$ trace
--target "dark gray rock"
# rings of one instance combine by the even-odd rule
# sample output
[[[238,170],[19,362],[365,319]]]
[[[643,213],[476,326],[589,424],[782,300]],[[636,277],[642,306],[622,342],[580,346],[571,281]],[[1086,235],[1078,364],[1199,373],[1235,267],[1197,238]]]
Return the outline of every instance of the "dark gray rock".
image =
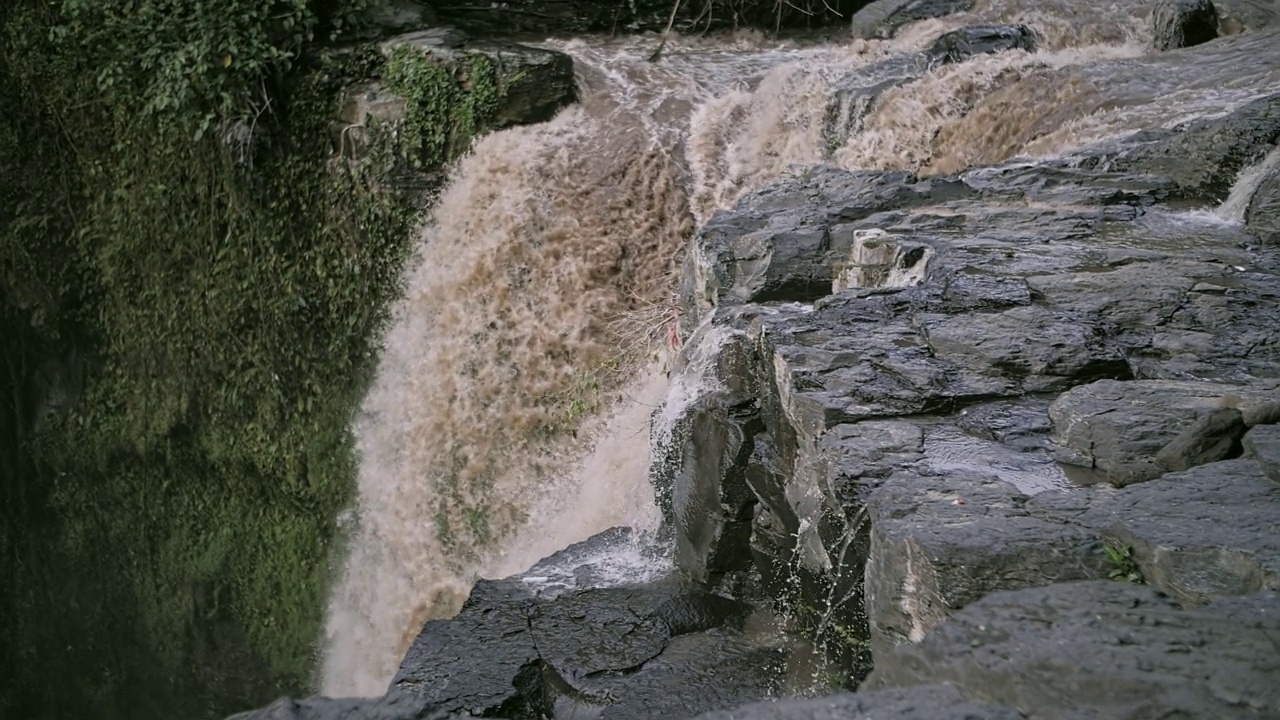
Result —
[[[1226,405],[1237,405],[1246,408],[1272,400],[1277,390],[1276,381],[1261,381],[1245,386],[1206,382],[1152,380],[1135,382],[1102,381],[1073,389],[1059,396],[1048,409],[1053,423],[1056,457],[1062,462],[1096,471],[1100,479],[1118,486],[1149,480],[1193,459],[1187,453],[1195,453],[1196,436],[1203,435],[1209,416]],[[1243,432],[1242,415],[1239,427],[1232,425],[1228,434],[1231,440],[1219,455],[1226,456],[1236,450],[1235,442]],[[1157,456],[1185,432],[1191,433],[1171,449],[1166,459],[1174,465],[1162,465]]]
[[[859,38],[892,38],[900,27],[916,21],[940,17],[972,9],[974,0],[875,0],[864,6],[853,15],[851,22],[853,36]]]
[[[891,718],[895,720],[1021,720],[1023,715],[1009,708],[967,701],[953,686],[936,685],[901,688],[890,688],[858,693],[844,693],[809,699],[787,699],[750,704],[732,710],[707,713],[697,716],[696,720],[885,720]]]
[[[1052,425],[1047,412],[1048,401],[1041,398],[1025,398],[1016,400],[1000,401],[972,406],[961,410],[956,419],[957,427],[975,437],[999,443],[1005,446],[1020,450],[1030,450],[1046,447]]]
[[[315,698],[296,700],[285,697],[278,700],[263,708],[230,716],[227,720],[363,720],[374,717],[374,708],[376,701],[363,699],[343,699]],[[384,719],[391,720],[396,716],[383,714]],[[401,716],[401,718],[414,717],[409,712]]]
[[[1093,498],[1092,507],[1076,521],[1098,529],[1104,541],[1114,547],[1128,547],[1145,581],[1189,608],[1224,598],[1280,587],[1280,488],[1264,474],[1260,464],[1246,458],[1208,464]]]
[[[1217,0],[1216,5],[1220,28],[1223,34],[1232,34],[1250,30],[1256,31],[1280,25],[1280,4],[1272,0]]]
[[[461,612],[454,619],[429,622],[407,654],[387,696],[416,698],[422,706],[449,712],[532,719],[566,706],[590,706],[599,717],[633,716],[622,708],[655,706],[675,702],[712,710],[714,698],[740,700],[743,694],[762,696],[772,688],[772,675],[759,669],[778,659],[776,647],[754,647],[737,632],[751,608],[740,602],[683,587],[673,582],[625,588],[596,588],[565,593],[548,600],[537,599],[517,580],[479,581]],[[725,666],[731,648],[741,660],[740,679],[715,687],[691,681],[700,674],[709,680],[711,668]]]
[[[1280,673],[1280,656],[1275,653],[1274,639],[1280,631],[1280,594],[1266,593],[1229,600],[1195,611],[1181,610],[1150,588],[1109,581],[1092,581],[997,593],[970,605],[914,645],[906,645],[881,658],[864,688],[947,682],[971,699],[1003,705],[1019,710],[1032,720],[1069,720],[1106,717],[1121,720],[1161,717],[1273,717],[1280,713],[1280,688],[1273,681]]]
[[[1245,218],[1247,230],[1263,242],[1280,245],[1280,169],[1274,169],[1264,178],[1253,194],[1247,207]]]
[[[1065,162],[1050,162],[1036,163],[1010,163],[967,171],[960,176],[966,185],[992,198],[1024,198],[1031,201],[1067,204],[1087,204],[1147,206],[1162,202],[1170,196],[1176,185],[1165,176],[1155,173],[1113,172],[1073,167]]]
[[[1280,139],[1280,94],[1272,94],[1246,103],[1225,114],[1185,122],[1173,128],[1142,131],[1125,140],[1117,149],[1085,151],[1090,159],[1084,162],[1093,168],[1126,173],[1148,173],[1173,180],[1176,185],[1175,196],[1181,199],[1216,202],[1226,199],[1231,187],[1241,170],[1260,161]],[[1275,37],[1263,38],[1274,43]]]
[[[866,568],[866,594],[873,654],[877,662],[899,644],[919,642],[957,610],[997,590],[1031,587],[1070,580],[1104,578],[1108,572],[1095,531],[1027,508],[1028,497],[1006,481],[992,475],[950,474],[939,477],[923,477],[903,473],[875,493],[870,504],[871,548]]]
[[[459,720],[472,716],[426,707],[420,698],[402,694],[389,694],[383,698],[371,699],[313,697],[299,700],[284,697],[263,708],[234,715],[227,720]]]
[[[725,573],[744,569],[752,563],[748,543],[757,499],[747,484],[748,462],[756,447],[756,436],[763,430],[757,404],[756,357],[742,326],[750,320],[730,314],[703,325],[687,342],[687,348],[677,369],[682,390],[679,406],[669,406],[654,418],[653,453],[650,475],[664,516],[674,525],[676,562],[695,582],[712,583]]]
[[[1125,542],[1094,509],[1092,494],[1043,493],[1095,478],[1122,484],[1163,474],[1155,456],[1204,415],[1219,407],[1236,408],[1242,421],[1265,416],[1276,395],[1276,381],[1256,379],[1280,371],[1267,309],[1280,299],[1276,276],[1247,251],[1248,238],[1222,224],[1195,226],[1154,208],[1174,193],[1170,181],[1053,162],[1021,163],[924,181],[905,173],[851,173],[816,167],[776,180],[713,220],[694,241],[683,281],[684,314],[737,333],[715,366],[739,369],[714,383],[754,392],[759,424],[749,452],[734,451],[755,500],[749,548],[769,590],[869,642],[875,653],[919,635],[968,603],[996,590],[1112,574],[1102,545]],[[722,509],[731,472],[687,462],[678,483],[707,484]],[[1198,453],[1186,442],[1181,462],[1210,462],[1219,455]],[[1226,545],[1247,555],[1250,541],[1232,536]],[[724,414],[699,420],[712,435]],[[1192,375],[1222,381],[1142,380]],[[685,561],[686,571],[701,577],[702,563]],[[1194,583],[1187,574],[1166,584]],[[1263,519],[1239,524],[1256,531]]]
[[[979,54],[992,54],[1016,49],[1028,52],[1035,52],[1038,42],[1037,34],[1027,25],[995,25],[973,26],[949,32],[939,37],[926,53],[934,63],[941,64],[959,62]]]
[[[773,183],[743,202],[735,212],[716,214],[698,236],[686,260],[681,293],[688,317],[699,318],[721,302],[811,301],[850,287],[900,287],[919,282],[927,270],[930,249],[924,239],[888,235],[874,227],[860,227],[856,223],[882,212],[938,203],[972,194],[966,187],[952,180],[920,180],[910,173],[846,172],[821,167],[805,171],[802,175]]]
[[[1240,411],[1234,408],[1218,408],[1200,416],[1156,454],[1155,462],[1166,469],[1178,471],[1240,455],[1240,441],[1247,429]]]
[[[1218,15],[1212,0],[1161,0],[1155,7],[1153,14],[1153,48],[1158,51],[1163,51],[1194,46],[1215,39],[1218,35]]]
[[[1213,463],[1113,492],[1048,488],[1056,470],[1051,464],[1015,466],[996,452],[981,453],[969,464],[936,458],[929,437],[944,434],[935,429],[925,436],[923,460],[907,460],[872,495],[868,505],[872,539],[867,559],[865,593],[873,652],[878,659],[900,643],[917,642],[959,609],[993,592],[1078,579],[1099,579],[1132,573],[1189,608],[1220,599],[1280,587],[1280,542],[1274,530],[1280,526],[1280,487],[1264,475],[1267,460],[1235,460]],[[1261,432],[1250,445],[1255,457],[1271,446]],[[1107,545],[1133,565],[1120,568],[1104,550]],[[1027,490],[1026,479],[1037,474],[1043,486]]]
[[[412,0],[372,0],[365,9],[360,26],[356,29],[356,37],[367,40],[375,40],[398,34],[426,29],[437,24],[437,19],[434,9],[428,5]]]
[[[1252,428],[1244,437],[1242,443],[1246,455],[1255,460],[1263,471],[1271,480],[1280,483],[1280,426],[1272,425],[1264,425]]]
[[[572,59],[564,53],[507,42],[473,38],[456,28],[434,27],[397,35],[384,40],[378,45],[385,56],[399,48],[408,47],[421,51],[430,61],[451,68],[464,75],[469,71],[473,58],[482,57],[491,61],[496,73],[496,81],[500,89],[494,114],[481,131],[549,120],[561,108],[576,101],[577,95]],[[343,92],[333,132],[333,144],[340,154],[357,161],[367,156],[370,130],[379,124],[393,126],[406,118],[406,102],[379,82],[370,80],[351,86]],[[465,151],[471,138],[462,134],[449,136],[448,155],[452,158]],[[440,167],[427,167],[420,170],[429,176],[426,180],[410,177],[405,182],[437,183],[442,180]],[[400,6],[392,2],[388,13]]]

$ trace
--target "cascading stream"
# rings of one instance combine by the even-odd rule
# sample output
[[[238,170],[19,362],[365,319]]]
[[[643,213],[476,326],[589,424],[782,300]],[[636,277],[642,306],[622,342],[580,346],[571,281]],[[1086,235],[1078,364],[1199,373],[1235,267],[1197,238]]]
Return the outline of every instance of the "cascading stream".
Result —
[[[658,521],[648,480],[649,418],[667,391],[663,364],[675,324],[674,277],[684,245],[699,223],[789,167],[826,162],[848,169],[901,169],[940,174],[1021,155],[1046,158],[1107,138],[1225,111],[1275,88],[1276,57],[1226,84],[1208,52],[1203,77],[1172,94],[1159,74],[1128,60],[1145,53],[1147,18],[1138,3],[1052,2],[1024,11],[1011,0],[980,0],[971,12],[905,27],[894,40],[804,46],[746,33],[718,39],[673,38],[658,61],[648,61],[657,39],[547,41],[576,60],[582,102],[541,125],[510,129],[483,137],[457,166],[420,237],[375,379],[355,426],[359,453],[358,504],[347,520],[352,536],[331,599],[321,685],[326,696],[381,695],[424,620],[454,615],[476,579],[518,573],[552,552],[617,524],[649,529]],[[852,132],[834,140],[828,126],[834,89],[851,77],[873,78],[884,59],[925,49],[942,33],[965,25],[1026,22],[1043,36],[1040,52],[1011,51],[929,70],[879,94]],[[623,562],[624,573],[644,574],[644,568]]]

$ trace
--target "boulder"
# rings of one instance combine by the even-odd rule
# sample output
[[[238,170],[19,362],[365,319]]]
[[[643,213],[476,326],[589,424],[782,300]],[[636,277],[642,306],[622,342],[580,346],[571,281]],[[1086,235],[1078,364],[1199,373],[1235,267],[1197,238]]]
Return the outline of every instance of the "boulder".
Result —
[[[1161,0],[1155,7],[1153,14],[1153,48],[1158,51],[1163,51],[1194,46],[1215,39],[1218,35],[1218,15],[1212,0]]]
[[[1280,390],[1278,382],[1264,379],[1245,386],[1209,382],[1150,380],[1134,382],[1101,381],[1071,390],[1059,396],[1048,409],[1054,428],[1053,440],[1056,459],[1065,464],[1084,468],[1112,485],[1122,486],[1155,478],[1170,470],[1181,469],[1239,454],[1239,440],[1246,430],[1242,412],[1237,407],[1247,410],[1272,401]]]
[[[937,18],[972,9],[974,5],[974,0],[875,0],[865,5],[854,14],[851,21],[852,35],[857,38],[892,38],[902,26],[916,21]]]
[[[901,646],[881,658],[863,689],[948,683],[970,700],[1003,705],[1021,712],[1029,720],[1072,720],[1103,717],[1123,720],[1158,717],[1271,717],[1280,714],[1280,688],[1273,681],[1280,673],[1280,657],[1275,653],[1272,640],[1280,631],[1280,595],[1271,592],[1230,599],[1198,610],[1184,610],[1149,587],[1109,581],[1083,581],[993,594],[967,607],[916,644]]]
[[[765,697],[773,690],[777,674],[770,669],[781,661],[781,647],[758,643],[740,633],[751,606],[670,581],[631,587],[585,589],[561,594],[549,600],[533,599],[517,581],[480,581],[457,618],[429,622],[406,656],[385,700],[410,697],[428,708],[463,714],[521,718],[590,716],[604,718],[630,718],[642,713],[696,712],[730,706],[748,697]]]
[[[1242,444],[1246,455],[1254,460],[1269,479],[1280,484],[1280,426],[1272,425],[1265,425],[1253,428],[1244,436]]]
[[[492,62],[496,72],[496,83],[499,89],[496,108],[490,125],[491,129],[548,120],[561,108],[575,101],[577,96],[572,58],[561,52],[503,41],[471,37],[452,28],[433,28],[400,35],[383,41],[379,47],[383,54],[388,56],[398,48],[411,47],[424,53],[434,62],[464,70],[473,58],[482,57]]]
[[[976,55],[997,53],[1016,49],[1035,53],[1038,43],[1037,34],[1027,25],[1017,24],[1015,25],[990,25],[972,26],[948,32],[938,38],[926,53],[934,64],[942,64],[960,62]]]
[[[434,10],[431,6],[412,0],[371,0],[367,5],[362,17],[363,22],[358,24],[355,30],[356,37],[365,40],[378,40],[397,34],[423,30],[436,25],[438,21]]]

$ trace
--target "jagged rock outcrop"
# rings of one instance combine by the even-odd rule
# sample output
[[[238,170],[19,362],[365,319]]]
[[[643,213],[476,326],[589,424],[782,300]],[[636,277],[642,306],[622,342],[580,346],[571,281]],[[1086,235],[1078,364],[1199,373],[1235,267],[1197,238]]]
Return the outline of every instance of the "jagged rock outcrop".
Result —
[[[1174,209],[1170,203],[1222,200],[1242,168],[1262,161],[1277,140],[1276,96],[1262,96],[1174,130],[1145,131],[1055,160],[1018,161],[928,179],[901,172],[847,172],[823,166],[793,170],[712,219],[690,246],[681,287],[684,316],[703,320],[692,339],[703,366],[721,368],[664,412],[692,438],[701,419],[721,406],[731,387],[736,407],[751,406],[757,430],[748,454],[705,435],[701,452],[720,458],[733,449],[741,464],[704,475],[688,461],[680,474],[654,467],[659,491],[679,494],[683,482],[705,497],[724,497],[724,478],[741,476],[756,498],[749,547],[769,590],[819,633],[834,628],[855,675],[869,655],[876,661],[924,641],[992,593],[1115,578],[1146,583],[1186,610],[1280,589],[1280,497],[1272,439],[1280,392],[1280,255],[1239,226]],[[1171,707],[1229,708],[1193,682]],[[879,684],[948,682],[954,676],[877,674]],[[965,697],[1032,711],[1014,695],[992,695],[962,688]],[[673,531],[697,551],[686,516],[673,514]],[[1071,717],[1061,707],[1035,710],[1035,717]],[[1166,680],[1153,680],[1142,696],[1157,696]],[[1130,69],[1138,78],[1159,70],[1155,64]],[[733,515],[743,516],[739,481]],[[707,337],[733,337],[732,343],[701,343]],[[1105,709],[1112,697],[1087,699]],[[1247,37],[1240,49],[1267,40]]]
[[[1156,51],[1163,51],[1193,46],[1212,40],[1218,36],[1218,18],[1216,9],[1211,0],[1162,0],[1155,7],[1153,14],[1153,46]]]
[[[578,717],[607,718],[678,717],[767,697],[775,690],[784,649],[777,636],[743,633],[744,623],[757,609],[746,603],[710,593],[672,577],[602,587],[593,562],[607,557],[622,544],[638,541],[627,531],[615,528],[555,554],[517,577],[478,581],[461,611],[453,619],[428,621],[406,655],[384,698],[365,700],[283,699],[264,709],[236,716],[237,720],[373,718],[389,720],[483,716],[509,718]],[[661,565],[663,549],[654,547],[654,562]]]

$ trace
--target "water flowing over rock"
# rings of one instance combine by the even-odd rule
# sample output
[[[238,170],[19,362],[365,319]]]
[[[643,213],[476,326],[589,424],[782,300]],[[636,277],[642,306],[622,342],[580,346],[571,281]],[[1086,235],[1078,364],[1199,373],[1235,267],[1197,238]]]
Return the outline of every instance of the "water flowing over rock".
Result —
[[[678,37],[654,63],[651,43],[548,43],[575,56],[581,104],[539,127],[490,135],[462,162],[436,210],[362,422],[361,529],[335,609],[331,645],[353,640],[361,652],[329,655],[326,688],[383,698],[281,702],[250,717],[506,717],[905,718],[1266,717],[1280,713],[1273,646],[1280,579],[1280,254],[1273,225],[1280,118],[1280,31],[1256,24],[1200,46],[1152,55],[1150,6],[1021,6],[1001,0],[950,3],[877,0],[852,18],[857,41],[847,46],[724,46]],[[582,390],[577,371],[607,364],[610,348],[655,331],[677,354],[641,412],[650,443],[625,472],[568,472],[591,444],[546,439]],[[851,693],[795,700],[791,650],[778,625],[812,642],[823,675]],[[611,531],[553,556],[554,549],[616,524],[644,525],[661,514],[660,533]],[[598,375],[595,387],[625,388],[619,376]]]
[[[697,462],[654,467],[660,493],[722,496],[727,479],[741,476],[757,497],[749,548],[772,594],[836,646],[855,678],[869,651],[875,671],[867,687],[954,682],[968,700],[1002,704],[1030,717],[1129,717],[1114,704],[1129,701],[1191,716],[1221,714],[1239,705],[1262,717],[1278,709],[1267,691],[1218,694],[1213,681],[1164,690],[1198,674],[1195,663],[1143,677],[1162,650],[1156,635],[1122,656],[1084,649],[1129,630],[1119,618],[1088,636],[1067,657],[1103,657],[1102,667],[1061,665],[1062,687],[1046,681],[1043,696],[1023,692],[1039,679],[1018,672],[1057,647],[1053,636],[1035,640],[1002,670],[948,670],[982,639],[929,642],[964,624],[967,609],[1008,597],[1014,619],[1028,596],[1000,592],[1034,588],[1057,607],[1072,608],[1081,587],[1125,593],[1123,583],[1073,584],[1106,579],[1145,583],[1164,594],[1171,613],[1235,599],[1250,610],[1222,628],[1224,662],[1244,665],[1261,647],[1234,655],[1235,637],[1251,634],[1240,622],[1267,622],[1280,560],[1273,529],[1280,521],[1280,492],[1266,443],[1280,393],[1279,264],[1274,249],[1260,246],[1240,225],[1170,207],[1172,202],[1225,200],[1244,169],[1264,162],[1277,139],[1271,119],[1274,98],[1265,85],[1226,112],[1075,149],[1060,159],[1018,161],[928,178],[909,173],[798,168],[746,195],[733,210],[715,215],[691,243],[681,284],[685,313],[732,337],[711,361],[721,387],[756,391],[732,402],[759,414],[750,454],[739,468],[700,474]],[[1061,690],[1095,675],[1138,673],[1132,697]],[[679,407],[687,438],[724,406],[724,394],[710,393]],[[685,513],[669,516],[677,538],[697,554],[700,537]],[[1016,645],[1042,628],[1027,616],[1026,629],[992,631]],[[685,444],[713,457],[728,446],[712,439]],[[840,706],[831,699],[795,707],[801,715]],[[1237,48],[1274,41],[1244,36]],[[1271,670],[1254,665],[1253,686]],[[1100,97],[1129,91],[1101,86]],[[745,710],[768,718],[769,705]]]
[[[1254,193],[1246,211],[1246,221],[1248,230],[1259,239],[1272,245],[1280,244],[1280,169],[1276,169],[1266,176]]]

